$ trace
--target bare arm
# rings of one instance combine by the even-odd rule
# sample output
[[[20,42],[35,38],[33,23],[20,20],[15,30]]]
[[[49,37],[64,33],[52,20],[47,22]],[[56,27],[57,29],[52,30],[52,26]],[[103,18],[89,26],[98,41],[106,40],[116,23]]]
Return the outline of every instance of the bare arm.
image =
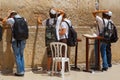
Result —
[[[99,10],[92,12],[92,13],[95,18],[97,14],[100,13],[104,13],[109,11],[107,10]]]
[[[2,24],[4,26],[6,26],[7,22],[7,18],[8,19],[6,16],[4,19],[3,17]]]
[[[59,9],[53,8],[57,13],[63,16],[65,13],[64,11]]]
[[[59,33],[62,37],[63,34],[64,36],[66,32],[66,28],[61,28],[59,31]]]

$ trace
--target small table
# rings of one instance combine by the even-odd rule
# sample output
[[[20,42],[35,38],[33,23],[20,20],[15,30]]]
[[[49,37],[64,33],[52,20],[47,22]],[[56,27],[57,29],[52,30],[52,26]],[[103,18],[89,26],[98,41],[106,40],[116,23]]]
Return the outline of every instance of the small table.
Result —
[[[104,38],[99,36],[94,36],[87,34],[83,34],[83,35],[86,39],[86,70],[83,71],[90,72],[91,72],[89,69],[89,45],[92,45],[89,43],[89,39],[95,39],[93,40],[97,39],[98,41],[98,70],[100,70],[100,40]]]
[[[78,71],[81,69],[77,67],[77,60],[78,48],[78,42],[81,42],[82,40],[78,38],[77,41],[77,45],[75,47],[75,62],[74,67],[70,68],[73,70]]]

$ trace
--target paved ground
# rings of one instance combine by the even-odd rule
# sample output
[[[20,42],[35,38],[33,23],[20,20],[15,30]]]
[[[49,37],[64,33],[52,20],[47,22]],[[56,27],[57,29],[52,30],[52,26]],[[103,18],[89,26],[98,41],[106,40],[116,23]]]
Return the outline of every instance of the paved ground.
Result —
[[[117,65],[112,65],[114,66],[107,71],[102,72],[100,71],[96,71],[93,73],[83,72],[82,70],[80,71],[71,71],[69,75],[69,73],[65,73],[65,77],[63,78],[62,78],[58,76],[50,76],[47,74],[40,71],[34,72],[30,71],[26,71],[24,77],[17,77],[12,74],[5,74],[7,75],[0,74],[0,80],[120,80],[120,64],[115,64]]]

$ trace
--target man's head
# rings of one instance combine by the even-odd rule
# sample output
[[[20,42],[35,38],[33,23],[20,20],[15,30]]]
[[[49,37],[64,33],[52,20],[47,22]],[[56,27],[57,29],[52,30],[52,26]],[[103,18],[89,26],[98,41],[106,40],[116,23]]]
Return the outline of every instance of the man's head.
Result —
[[[17,13],[16,11],[11,11],[8,17],[9,18],[13,17],[18,14]]]
[[[57,13],[53,8],[52,9],[51,8],[49,12],[50,18],[56,18]]]
[[[109,11],[107,12],[106,12],[102,14],[103,18],[105,18],[110,19],[112,15],[112,13],[113,12]]]
[[[112,12],[110,11],[106,12],[105,14],[111,17],[112,16]]]

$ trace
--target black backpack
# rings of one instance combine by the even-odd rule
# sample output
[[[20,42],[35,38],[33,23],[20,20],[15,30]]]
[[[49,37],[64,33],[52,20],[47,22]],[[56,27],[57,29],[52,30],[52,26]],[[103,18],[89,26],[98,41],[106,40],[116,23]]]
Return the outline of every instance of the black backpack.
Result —
[[[56,30],[56,21],[58,20],[54,19],[53,25],[52,23],[51,25],[49,21],[51,20],[49,19],[46,20],[46,24],[45,37],[45,45],[48,46],[50,46],[48,45],[52,42],[56,42],[57,41]]]
[[[110,22],[112,27],[113,27],[113,31],[111,37],[110,38],[110,42],[113,43],[117,42],[118,40],[118,35],[116,27],[112,22]]]
[[[13,26],[13,37],[17,40],[24,40],[28,39],[29,33],[28,27],[27,23],[23,17],[21,18],[16,18],[14,17],[15,22]]]
[[[70,46],[76,46],[77,44],[77,33],[72,26],[71,27],[67,21],[63,21],[67,23],[68,27],[68,32],[67,45]]]
[[[103,40],[104,42],[110,42],[110,43],[113,43],[116,42],[118,40],[117,30],[114,24],[111,21],[108,21],[108,23],[107,26],[105,26],[105,22],[103,18],[104,29],[103,32],[100,34],[102,37],[104,37],[104,40]],[[110,26],[109,25],[110,25]],[[110,27],[110,28],[109,28]]]

